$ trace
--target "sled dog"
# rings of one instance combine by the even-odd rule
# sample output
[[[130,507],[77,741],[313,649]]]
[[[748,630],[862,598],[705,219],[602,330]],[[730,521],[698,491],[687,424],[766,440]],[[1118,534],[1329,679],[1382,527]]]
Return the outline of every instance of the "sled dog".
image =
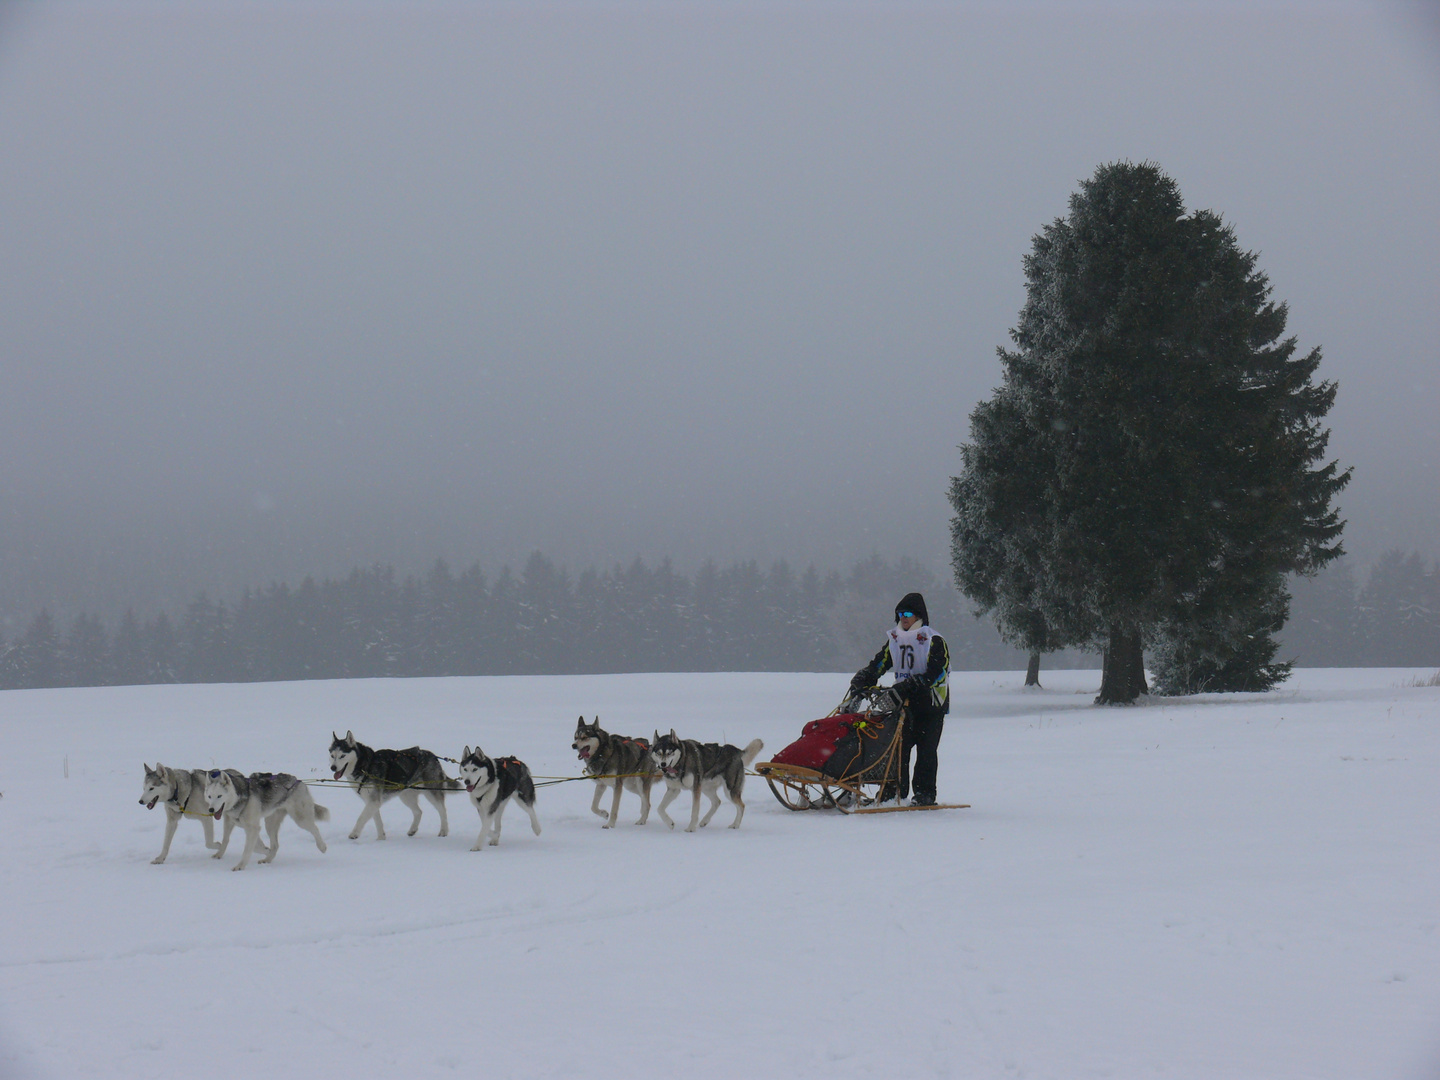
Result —
[[[610,734],[600,727],[598,716],[588,725],[582,715],[578,721],[572,746],[584,764],[584,772],[595,779],[596,787],[591,809],[593,813],[607,819],[604,829],[613,827],[617,819],[622,793],[627,789],[641,796],[641,815],[636,824],[643,825],[647,822],[651,805],[651,788],[660,775],[650,757],[650,747],[644,739],[632,739]],[[613,789],[612,807],[608,813],[599,808],[602,796],[607,788]]]
[[[385,749],[375,750],[357,741],[349,730],[343,739],[332,732],[330,751],[331,767],[334,779],[356,782],[356,790],[365,806],[348,838],[358,839],[366,823],[373,818],[378,840],[387,839],[380,811],[383,802],[396,796],[414,815],[407,835],[414,836],[418,830],[422,814],[419,798],[422,792],[437,810],[440,817],[439,837],[448,836],[448,817],[444,798],[446,790],[459,790],[459,781],[447,777],[436,755],[417,746],[402,750]]]
[[[246,839],[241,859],[231,870],[243,870],[259,845],[259,830],[263,821],[268,833],[269,845],[265,856],[258,862],[271,863],[278,852],[278,836],[280,827],[287,814],[300,826],[311,833],[322,854],[328,849],[315,822],[329,820],[329,809],[314,803],[307,787],[295,776],[288,774],[255,773],[245,777],[232,770],[215,769],[208,773],[204,793],[207,806],[217,821],[223,817],[224,829],[219,849],[212,857],[223,858],[233,829],[237,824],[245,831]]]
[[[213,819],[205,804],[204,793],[206,770],[179,770],[168,768],[158,762],[153,770],[148,764],[144,765],[145,775],[140,804],[152,809],[159,803],[163,803],[166,813],[166,824],[162,850],[151,864],[163,864],[167,858],[175,832],[182,817],[188,815],[199,819],[204,831],[206,849],[215,851],[220,845],[214,839]]]
[[[737,812],[730,828],[739,828],[745,809],[742,795],[746,770],[764,746],[760,739],[753,740],[742,750],[730,744],[701,743],[694,740],[679,739],[673,729],[666,735],[655,734],[651,750],[651,757],[664,776],[667,790],[657,809],[662,821],[673,830],[675,824],[665,811],[684,789],[693,793],[690,823],[685,831],[692,832],[708,824],[721,804],[719,789],[723,785]],[[711,798],[712,804],[702,820],[699,816],[702,791]]]
[[[498,846],[504,809],[512,797],[529,814],[534,834],[540,835],[541,827],[535,811],[535,786],[528,767],[515,757],[504,757],[492,760],[477,746],[473,750],[467,745],[462,753],[460,777],[481,820],[481,830],[472,851],[480,851],[488,841],[491,846]]]

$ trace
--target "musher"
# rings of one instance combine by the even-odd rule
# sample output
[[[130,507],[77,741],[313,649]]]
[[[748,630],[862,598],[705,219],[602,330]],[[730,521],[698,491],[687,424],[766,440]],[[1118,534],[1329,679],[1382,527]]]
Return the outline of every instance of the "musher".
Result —
[[[910,757],[912,748],[916,751],[911,806],[933,806],[936,802],[938,747],[949,706],[949,648],[943,638],[929,627],[927,610],[921,593],[908,593],[895,607],[896,625],[889,631],[885,642],[870,663],[855,674],[850,683],[850,698],[875,686],[883,673],[893,670],[896,678],[892,690],[906,708],[899,795],[904,800],[911,790]],[[881,794],[882,802],[894,797],[894,791],[887,787]]]

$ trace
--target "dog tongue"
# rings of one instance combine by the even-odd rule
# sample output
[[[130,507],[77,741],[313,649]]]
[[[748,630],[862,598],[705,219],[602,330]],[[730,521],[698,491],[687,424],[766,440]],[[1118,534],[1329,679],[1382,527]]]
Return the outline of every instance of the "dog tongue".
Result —
[[[214,819],[218,821],[221,819],[223,813],[223,809],[219,810],[214,810],[213,815]]]
[[[343,770],[336,770],[334,773],[334,779],[338,780],[342,779]]]
[[[158,797],[146,804],[148,809],[153,809],[156,804]]]

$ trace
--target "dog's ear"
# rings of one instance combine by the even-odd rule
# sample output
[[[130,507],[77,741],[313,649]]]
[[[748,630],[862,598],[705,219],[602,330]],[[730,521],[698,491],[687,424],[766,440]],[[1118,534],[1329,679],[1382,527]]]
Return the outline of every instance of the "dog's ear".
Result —
[[[658,742],[660,737],[658,731],[659,730],[655,730],[652,739],[652,748]]]
[[[339,741],[338,734],[337,736],[332,728],[332,743]]]
[[[471,754],[471,747],[467,744],[464,749],[462,753],[462,757],[461,761],[463,763],[465,759],[469,758]]]
[[[354,746],[356,742],[353,732],[347,729],[347,734],[345,738],[345,743],[350,746]]]
[[[674,728],[672,727],[670,734],[670,738],[678,742],[679,740]]]
[[[147,776],[153,774],[154,770],[147,764],[142,763]]]

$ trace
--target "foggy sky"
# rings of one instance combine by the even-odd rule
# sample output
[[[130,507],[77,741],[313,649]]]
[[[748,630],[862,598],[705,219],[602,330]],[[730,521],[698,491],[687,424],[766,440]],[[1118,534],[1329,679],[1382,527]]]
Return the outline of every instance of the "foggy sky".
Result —
[[[1189,207],[1219,210],[1268,273],[1302,349],[1323,346],[1322,376],[1340,382],[1331,450],[1356,476],[1343,501],[1347,547],[1363,561],[1394,545],[1440,557],[1440,346],[1440,37],[1432,8],[1371,5],[1106,5],[128,4],[6,7],[0,22],[0,613],[7,636],[44,603],[56,612],[140,610],[378,561],[416,570],[437,556],[493,571],[538,549],[574,568],[672,555],[681,567],[752,557],[839,568],[874,551],[946,565],[949,483],[972,408],[1000,379],[995,355],[1023,302],[1022,255],[1101,162],[1153,160],[1177,180]]]

